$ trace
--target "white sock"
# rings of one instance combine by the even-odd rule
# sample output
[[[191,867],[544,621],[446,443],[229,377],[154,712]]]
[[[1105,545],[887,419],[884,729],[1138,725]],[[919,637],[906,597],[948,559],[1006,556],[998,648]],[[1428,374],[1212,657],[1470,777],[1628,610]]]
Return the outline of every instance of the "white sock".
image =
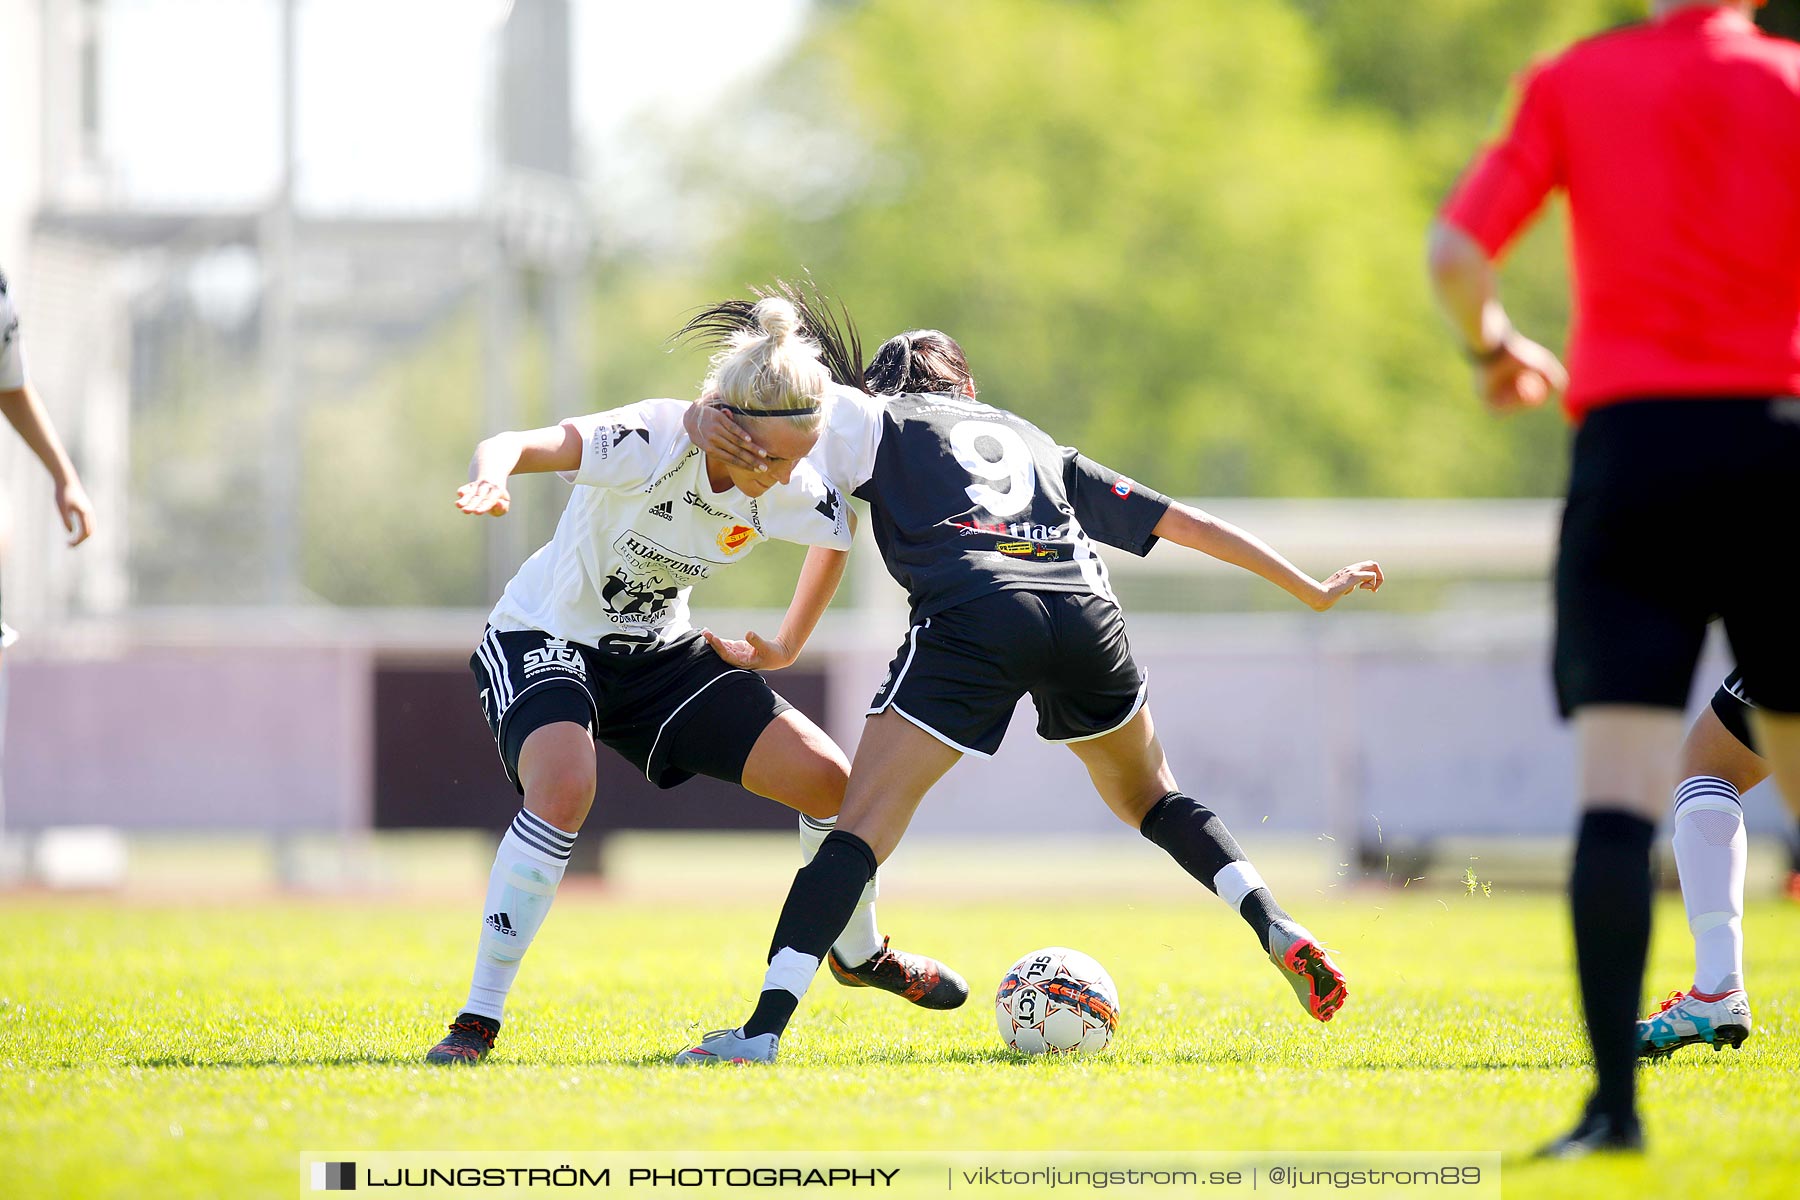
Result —
[[[853,967],[862,965],[881,952],[885,943],[877,925],[874,906],[878,893],[878,875],[867,884],[845,929],[834,942],[833,948],[843,964]],[[836,818],[816,819],[801,813],[799,817],[799,831],[804,864],[811,862],[825,839],[835,829]]]
[[[499,844],[483,910],[483,927],[469,996],[462,1010],[501,1021],[506,997],[516,977],[520,962],[547,915],[577,835],[557,828],[522,808]]]
[[[1695,776],[1682,781],[1675,793],[1675,819],[1672,841],[1696,957],[1695,988],[1712,995],[1743,988],[1742,923],[1746,851],[1746,840],[1738,791],[1728,782],[1712,776]]]

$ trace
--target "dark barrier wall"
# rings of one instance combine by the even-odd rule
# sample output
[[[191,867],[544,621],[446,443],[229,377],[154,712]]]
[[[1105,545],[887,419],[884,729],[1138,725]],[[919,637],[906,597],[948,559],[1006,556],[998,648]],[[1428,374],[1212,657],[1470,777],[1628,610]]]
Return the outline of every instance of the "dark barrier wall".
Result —
[[[518,809],[519,797],[508,782],[482,714],[467,664],[428,665],[378,662],[375,675],[374,825],[377,829],[474,828],[500,831]],[[624,829],[791,830],[795,820],[791,810],[723,782],[699,777],[671,790],[658,790],[616,753],[599,746],[597,795],[582,841],[598,846],[598,834]],[[775,680],[782,695],[817,722],[825,712],[825,678],[823,673],[789,669]]]

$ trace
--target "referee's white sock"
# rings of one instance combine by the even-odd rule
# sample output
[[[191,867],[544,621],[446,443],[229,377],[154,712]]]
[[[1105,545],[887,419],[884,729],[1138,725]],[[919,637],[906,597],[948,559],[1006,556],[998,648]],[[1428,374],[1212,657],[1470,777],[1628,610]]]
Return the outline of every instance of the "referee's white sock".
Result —
[[[883,939],[878,928],[874,907],[878,892],[878,876],[872,877],[864,889],[849,922],[833,944],[833,949],[845,965],[854,967],[865,963],[883,950]],[[827,836],[836,828],[836,817],[817,819],[800,813],[799,828],[803,862],[810,864]]]
[[[1695,989],[1712,996],[1743,988],[1742,929],[1746,844],[1739,793],[1727,780],[1709,776],[1694,776],[1682,781],[1675,792],[1675,817],[1672,842],[1696,956]]]
[[[522,808],[498,846],[483,912],[483,926],[469,996],[462,1011],[501,1021],[505,1000],[516,977],[521,960],[544,921],[566,867],[577,834],[559,829]]]

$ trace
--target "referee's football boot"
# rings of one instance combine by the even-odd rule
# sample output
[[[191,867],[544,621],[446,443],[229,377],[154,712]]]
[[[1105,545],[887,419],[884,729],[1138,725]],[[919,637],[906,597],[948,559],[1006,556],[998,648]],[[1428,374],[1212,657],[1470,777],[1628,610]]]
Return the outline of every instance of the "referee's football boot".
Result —
[[[1580,1122],[1568,1133],[1540,1148],[1534,1156],[1539,1159],[1572,1160],[1598,1153],[1640,1153],[1645,1149],[1641,1125],[1635,1116],[1620,1118],[1600,1112],[1590,1103]]]
[[[473,1065],[482,1061],[493,1048],[500,1023],[480,1015],[464,1012],[450,1025],[448,1034],[425,1054],[426,1063],[445,1065]]]
[[[684,1049],[673,1058],[677,1065],[700,1066],[731,1064],[772,1063],[777,1056],[779,1036],[773,1032],[751,1037],[744,1036],[741,1028],[708,1032],[698,1045]]]
[[[1641,1058],[1660,1059],[1684,1046],[1707,1044],[1717,1051],[1727,1046],[1738,1050],[1753,1030],[1751,1014],[1744,991],[1736,990],[1716,996],[1676,991],[1664,1000],[1658,1012],[1637,1023],[1638,1053]]]
[[[1294,922],[1283,920],[1270,924],[1268,956],[1293,989],[1303,1008],[1316,1020],[1327,1023],[1341,1009],[1348,994],[1343,974],[1325,951],[1303,927]]]
[[[968,986],[961,976],[943,964],[931,958],[889,949],[888,939],[884,937],[881,950],[867,962],[854,966],[845,963],[833,949],[827,954],[827,961],[831,974],[840,984],[850,987],[872,987],[896,994],[922,1008],[944,1010],[959,1008],[968,998]]]

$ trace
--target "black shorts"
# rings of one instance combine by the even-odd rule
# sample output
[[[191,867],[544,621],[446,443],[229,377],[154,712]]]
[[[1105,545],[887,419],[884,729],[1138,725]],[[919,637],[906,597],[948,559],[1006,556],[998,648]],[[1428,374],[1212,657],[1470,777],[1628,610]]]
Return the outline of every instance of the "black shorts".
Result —
[[[1554,670],[1559,702],[1565,716],[1586,705],[1615,704],[1684,708],[1708,621],[1720,616],[1747,689],[1768,710],[1800,713],[1800,631],[1793,608],[1800,572],[1794,532],[1800,529],[1800,398],[1642,400],[1605,406],[1588,415],[1577,439],[1557,561]]]
[[[1758,753],[1748,715],[1755,706],[1744,689],[1740,671],[1733,670],[1726,678],[1711,698],[1710,707],[1726,730],[1753,753]]]
[[[871,716],[889,708],[956,750],[986,758],[999,748],[1019,698],[1030,693],[1039,715],[1037,734],[1047,741],[1067,743],[1099,737],[1128,723],[1145,703],[1146,679],[1132,658],[1119,608],[1097,595],[1011,590],[990,594],[932,615],[910,630],[868,712]]]
[[[696,632],[657,650],[626,654],[608,653],[537,631],[505,632],[488,627],[471,660],[484,711],[509,779],[519,791],[518,756],[526,738],[538,728],[563,720],[585,725],[597,741],[617,751],[660,788],[671,788],[699,774],[739,784],[745,762],[764,728],[792,706],[773,691],[760,674],[726,664]]]

